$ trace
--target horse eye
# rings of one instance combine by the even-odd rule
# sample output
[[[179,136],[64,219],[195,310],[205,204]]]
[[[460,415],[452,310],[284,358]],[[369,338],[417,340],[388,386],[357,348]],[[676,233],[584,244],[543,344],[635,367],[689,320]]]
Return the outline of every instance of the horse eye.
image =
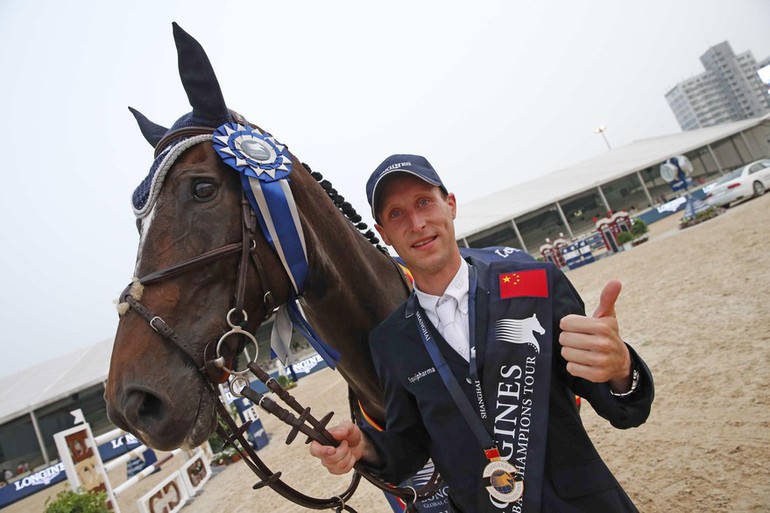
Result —
[[[217,190],[216,186],[212,183],[203,181],[198,181],[193,184],[193,195],[196,200],[200,200],[205,201],[211,200],[216,194]]]

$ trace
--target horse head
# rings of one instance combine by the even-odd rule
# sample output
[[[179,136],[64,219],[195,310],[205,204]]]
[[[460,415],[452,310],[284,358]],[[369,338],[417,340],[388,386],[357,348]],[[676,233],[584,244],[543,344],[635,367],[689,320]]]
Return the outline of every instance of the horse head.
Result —
[[[528,319],[530,322],[530,326],[532,330],[532,331],[536,332],[542,336],[545,332],[545,328],[542,326],[537,318],[537,314],[536,313],[532,315],[532,317]]]
[[[338,368],[374,418],[382,417],[381,394],[366,343],[367,333],[406,295],[395,267],[344,217],[321,185],[284,146],[228,108],[210,63],[201,45],[174,23],[181,79],[193,110],[166,129],[131,108],[145,138],[156,150],[150,173],[132,195],[140,238],[133,282],[120,296],[120,315],[105,393],[109,419],[148,445],[163,450],[203,443],[216,425],[214,381],[221,381],[249,336],[276,308],[300,294],[307,317],[324,339],[332,341],[342,353]],[[263,233],[265,221],[253,212],[259,191],[246,192],[250,178],[280,184],[295,201],[294,215],[298,232],[303,232],[308,271],[305,278],[294,277],[284,258]],[[360,271],[347,287],[343,269],[354,267]],[[367,292],[372,298],[362,306],[355,298]],[[235,327],[240,335],[227,338]],[[228,339],[222,347],[216,342]]]

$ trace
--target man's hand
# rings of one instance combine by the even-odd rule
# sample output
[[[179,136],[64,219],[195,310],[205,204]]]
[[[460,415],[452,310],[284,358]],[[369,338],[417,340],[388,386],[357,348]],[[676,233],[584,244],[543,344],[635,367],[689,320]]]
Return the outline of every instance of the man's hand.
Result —
[[[561,353],[567,362],[567,370],[571,375],[598,383],[608,382],[614,391],[620,393],[628,391],[631,386],[631,358],[627,347],[620,337],[618,324],[615,311],[615,303],[620,293],[622,286],[619,281],[609,281],[600,295],[600,303],[592,317],[570,314],[561,319],[560,324],[562,331],[559,340],[562,347]]]
[[[336,440],[340,441],[340,445],[336,447],[322,445],[314,440],[310,445],[310,454],[320,459],[322,464],[331,474],[340,475],[349,472],[358,461],[363,459],[370,463],[376,464],[378,459],[373,446],[363,434],[358,426],[350,422],[346,421],[328,430]]]

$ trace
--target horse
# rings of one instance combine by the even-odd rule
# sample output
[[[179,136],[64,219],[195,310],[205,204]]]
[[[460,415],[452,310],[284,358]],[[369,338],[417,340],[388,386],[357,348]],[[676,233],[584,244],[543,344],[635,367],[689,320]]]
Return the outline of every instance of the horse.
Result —
[[[105,392],[108,416],[115,425],[130,432],[150,447],[166,451],[179,447],[194,447],[206,441],[217,425],[216,406],[219,400],[206,376],[221,382],[236,364],[237,354],[262,322],[283,305],[298,303],[310,326],[339,353],[337,368],[367,415],[380,424],[384,418],[383,393],[371,360],[367,340],[369,332],[408,296],[408,285],[403,272],[373,236],[348,203],[330,185],[266,132],[227,107],[211,64],[201,45],[174,22],[173,27],[181,79],[193,110],[166,129],[130,107],[145,138],[156,150],[152,169],[133,196],[140,238],[132,284],[121,294],[118,322]],[[279,156],[261,176],[280,184],[294,203],[293,213],[302,236],[307,270],[302,280],[292,275],[278,246],[247,196],[244,173],[234,172],[233,163],[265,156],[259,152]],[[254,136],[250,146],[241,140],[244,153],[229,163],[215,147],[217,129],[225,125],[237,127]],[[233,349],[230,338],[240,340]]]

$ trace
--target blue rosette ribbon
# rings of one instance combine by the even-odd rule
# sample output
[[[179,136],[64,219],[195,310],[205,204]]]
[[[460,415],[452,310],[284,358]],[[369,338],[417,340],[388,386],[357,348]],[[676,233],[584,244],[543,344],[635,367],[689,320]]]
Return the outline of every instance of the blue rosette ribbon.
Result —
[[[296,204],[288,183],[293,167],[291,158],[286,147],[278,142],[269,134],[239,123],[227,123],[217,128],[212,137],[214,147],[221,159],[240,174],[243,190],[258,220],[265,238],[279,257],[292,283],[294,293],[288,304],[280,307],[277,317],[289,318],[292,323],[274,323],[273,349],[286,364],[292,358],[288,350],[291,334],[291,326],[303,335],[324,359],[331,368],[335,368],[340,355],[337,351],[323,342],[306,320],[297,305],[297,298],[301,296],[308,271],[307,253],[304,236]]]
[[[291,158],[286,147],[277,142],[270,134],[262,132],[249,126],[245,126],[238,123],[227,123],[217,128],[213,135],[214,147],[225,163],[244,175],[268,183],[287,178],[293,169]]]

